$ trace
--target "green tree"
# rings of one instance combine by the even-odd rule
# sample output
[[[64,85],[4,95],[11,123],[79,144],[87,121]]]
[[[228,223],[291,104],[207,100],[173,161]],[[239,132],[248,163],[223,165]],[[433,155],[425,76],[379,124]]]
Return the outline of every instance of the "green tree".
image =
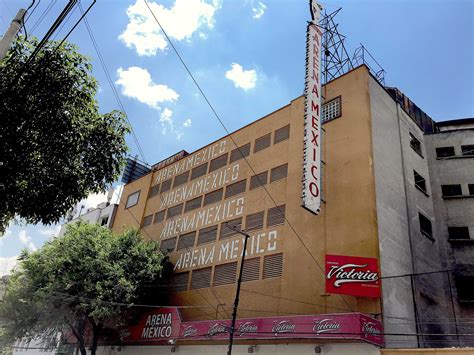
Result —
[[[127,149],[125,136],[129,131],[123,112],[115,111],[101,115],[95,97],[98,85],[91,73],[92,67],[87,57],[79,53],[76,46],[66,42],[59,47],[57,42],[51,40],[29,64],[27,61],[37,44],[37,39],[26,40],[20,37],[0,64],[0,140],[2,149],[0,169],[0,234],[14,217],[20,217],[29,223],[56,223],[73,206],[90,193],[103,191],[116,180],[123,166]]]
[[[53,240],[34,253],[23,252],[19,266],[8,282],[0,309],[0,316],[8,322],[4,332],[4,342],[10,343],[16,339],[43,339],[47,347],[54,347],[58,332],[71,332],[76,339],[82,355],[86,355],[86,345],[91,346],[91,354],[95,354],[99,337],[104,328],[113,329],[122,324],[134,302],[142,302],[150,292],[150,285],[159,286],[164,280],[163,272],[168,268],[169,264],[159,249],[157,243],[143,241],[137,230],[128,230],[118,236],[104,227],[79,222],[68,227],[64,236]],[[155,302],[165,302],[159,295],[154,294]],[[87,332],[92,332],[92,339],[88,339]]]

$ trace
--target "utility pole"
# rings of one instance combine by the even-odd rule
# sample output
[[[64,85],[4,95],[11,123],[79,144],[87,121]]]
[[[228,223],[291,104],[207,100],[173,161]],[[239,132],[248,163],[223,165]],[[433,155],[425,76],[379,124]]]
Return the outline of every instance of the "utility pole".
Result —
[[[241,262],[237,284],[237,287],[233,310],[232,319],[229,338],[229,343],[227,355],[232,355],[232,350],[233,340],[235,331],[235,327],[237,312],[239,300],[240,290],[242,280],[243,268],[245,259],[247,243],[250,236],[245,232],[238,229],[234,226],[231,226],[226,223],[226,227],[231,229],[245,237],[241,260]]]
[[[18,33],[23,25],[23,21],[26,11],[25,9],[20,9],[15,17],[12,21],[7,31],[3,37],[0,41],[0,60],[3,60],[7,53],[13,41],[16,37]]]

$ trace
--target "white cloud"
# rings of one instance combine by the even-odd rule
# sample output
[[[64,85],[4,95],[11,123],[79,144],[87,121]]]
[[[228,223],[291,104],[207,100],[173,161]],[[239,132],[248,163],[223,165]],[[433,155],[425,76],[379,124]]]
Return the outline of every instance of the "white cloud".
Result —
[[[133,98],[155,109],[160,110],[159,103],[176,101],[179,96],[174,90],[165,85],[156,84],[152,81],[150,73],[146,69],[138,67],[130,67],[127,69],[119,68],[117,72],[119,78],[115,83],[122,86],[122,93],[126,96]]]
[[[192,123],[191,119],[186,119],[183,123],[183,127],[187,127],[186,128],[190,127]]]
[[[0,277],[11,274],[12,269],[17,265],[18,261],[18,256],[15,256],[11,257],[0,257]]]
[[[258,5],[252,9],[253,14],[253,18],[256,19],[260,19],[263,15],[264,14],[267,7],[264,3],[260,2],[258,2]]]
[[[32,241],[32,238],[28,235],[26,230],[21,230],[19,234],[19,238],[20,242],[24,245],[31,251],[36,251],[37,249],[35,245]]]
[[[257,74],[255,70],[243,70],[242,66],[236,63],[232,63],[231,69],[226,72],[225,75],[227,79],[231,80],[236,88],[241,88],[244,90],[248,90],[253,88],[256,86],[257,78]]]
[[[164,135],[170,133],[175,135],[178,140],[181,138],[184,133],[183,128],[189,128],[192,123],[191,119],[187,119],[182,123],[181,128],[176,128],[173,117],[173,112],[170,108],[165,108],[160,115],[159,123],[161,123],[162,133]]]
[[[170,9],[151,1],[147,2],[158,20],[170,38],[180,41],[185,40],[189,40],[198,29],[205,28],[212,29],[214,25],[214,16],[216,11],[220,6],[220,1],[214,0],[210,3],[203,0],[176,0]],[[125,30],[118,38],[130,48],[134,48],[139,56],[151,56],[156,54],[157,50],[165,50],[168,44],[164,35],[143,0],[137,0],[136,3],[127,8],[127,14],[129,21]]]

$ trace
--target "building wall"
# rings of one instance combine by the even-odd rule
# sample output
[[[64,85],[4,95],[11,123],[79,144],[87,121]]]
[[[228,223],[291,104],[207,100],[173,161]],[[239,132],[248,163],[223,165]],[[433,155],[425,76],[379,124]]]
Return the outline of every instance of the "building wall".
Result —
[[[113,204],[106,205],[104,202],[96,208],[92,209],[81,215],[62,225],[58,236],[63,236],[65,232],[68,225],[81,221],[92,224],[97,223],[102,224],[103,219],[106,219],[108,221],[103,226],[109,228],[112,226],[115,215],[116,210],[119,205]]]

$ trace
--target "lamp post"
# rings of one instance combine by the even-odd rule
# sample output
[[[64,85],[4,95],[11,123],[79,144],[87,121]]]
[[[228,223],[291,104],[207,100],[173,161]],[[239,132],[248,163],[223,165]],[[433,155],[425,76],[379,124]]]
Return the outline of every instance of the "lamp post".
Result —
[[[227,355],[231,355],[232,353],[233,340],[235,331],[235,326],[238,306],[239,300],[240,290],[242,279],[243,269],[245,258],[247,243],[250,236],[246,233],[236,228],[236,226],[231,226],[226,223],[226,227],[231,229],[245,237],[244,242],[239,273],[239,276],[237,282],[237,287],[232,316],[232,320],[230,330],[228,350]]]

